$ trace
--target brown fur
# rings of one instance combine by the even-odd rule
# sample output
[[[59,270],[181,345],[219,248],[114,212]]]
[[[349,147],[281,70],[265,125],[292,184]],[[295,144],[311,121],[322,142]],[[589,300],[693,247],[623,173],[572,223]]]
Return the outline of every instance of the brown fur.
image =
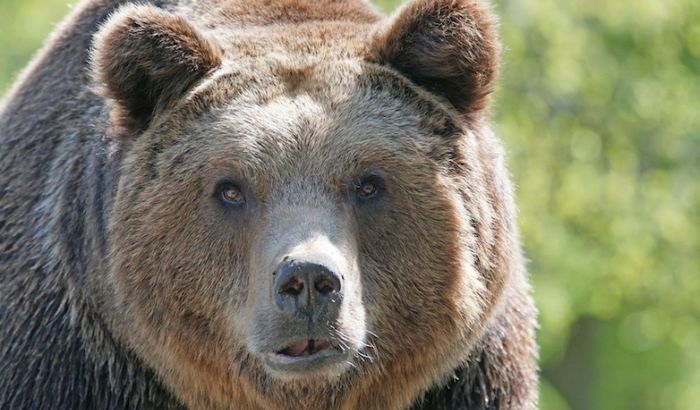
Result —
[[[0,191],[0,362],[11,364],[0,368],[0,403],[10,407],[115,408],[186,407],[193,408],[489,408],[508,409],[535,408],[537,393],[534,335],[535,317],[517,235],[511,190],[500,143],[488,127],[488,102],[500,61],[494,19],[487,7],[474,0],[415,0],[387,19],[362,1],[166,1],[153,5],[126,6],[91,0],[78,6],[0,105],[1,144]],[[344,301],[329,331],[350,355],[348,360],[307,376],[277,374],[264,365],[263,354],[299,332],[300,325],[275,311],[270,297],[271,275],[283,256],[320,253],[344,275]],[[374,202],[357,203],[351,189],[366,172],[380,173],[386,186]],[[248,200],[244,208],[228,209],[216,200],[220,180],[235,180]]]

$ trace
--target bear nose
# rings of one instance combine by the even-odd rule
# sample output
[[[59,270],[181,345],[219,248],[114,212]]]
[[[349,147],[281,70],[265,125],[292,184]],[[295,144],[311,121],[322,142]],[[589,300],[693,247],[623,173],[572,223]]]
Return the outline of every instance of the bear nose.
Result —
[[[342,277],[336,271],[318,263],[300,261],[287,259],[280,264],[274,273],[273,288],[275,303],[283,312],[297,316],[306,316],[316,320],[320,315],[337,313],[338,306],[342,300]]]

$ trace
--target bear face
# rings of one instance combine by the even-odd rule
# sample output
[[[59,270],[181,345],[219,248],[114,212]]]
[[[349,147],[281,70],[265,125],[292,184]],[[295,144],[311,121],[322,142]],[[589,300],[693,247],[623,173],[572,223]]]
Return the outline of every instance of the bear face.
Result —
[[[131,146],[115,207],[118,211],[112,224],[114,279],[120,304],[140,324],[149,350],[166,348],[161,354],[200,360],[208,366],[227,366],[220,370],[237,374],[241,356],[250,355],[259,372],[286,379],[339,376],[358,367],[379,367],[405,356],[434,354],[426,351],[437,349],[437,334],[445,338],[441,350],[464,338],[481,314],[484,283],[475,270],[468,238],[474,235],[455,180],[451,142],[460,130],[449,112],[391,71],[354,60],[312,67],[306,74],[310,87],[290,83],[285,71],[266,74],[269,84],[262,86],[242,72],[215,75]],[[321,264],[341,277],[339,307],[325,316],[288,314],[276,300],[276,275],[286,260]],[[276,357],[293,344],[314,339],[328,342],[342,354],[317,368],[312,361],[295,366],[290,357]],[[426,105],[436,112],[425,120]],[[416,99],[409,103],[404,100],[408,92]],[[337,85],[341,74],[345,84]]]
[[[367,32],[362,53],[333,54],[338,45],[315,55],[273,52],[250,56],[236,55],[176,15],[148,6],[128,6],[112,17],[97,36],[93,67],[103,93],[112,103],[113,132],[123,148],[120,182],[109,218],[109,270],[101,290],[114,332],[152,366],[186,405],[223,407],[350,406],[404,406],[463,361],[494,305],[510,266],[493,269],[500,262],[490,249],[496,235],[487,222],[496,211],[488,168],[499,166],[498,154],[482,146],[489,137],[482,120],[497,59],[490,28],[477,25],[484,12],[469,2],[410,3],[390,21]],[[366,397],[375,383],[383,383],[385,397]]]

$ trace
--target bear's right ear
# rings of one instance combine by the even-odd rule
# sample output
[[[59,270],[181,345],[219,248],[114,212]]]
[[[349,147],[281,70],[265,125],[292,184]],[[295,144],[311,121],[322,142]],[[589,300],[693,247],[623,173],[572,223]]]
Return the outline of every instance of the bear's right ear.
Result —
[[[220,64],[222,52],[219,46],[207,39],[182,18],[152,6],[130,5],[121,8],[109,19],[95,36],[92,58],[92,74],[101,94],[113,101],[111,119],[119,134],[134,134],[147,128],[155,115],[182,95],[196,82]]]

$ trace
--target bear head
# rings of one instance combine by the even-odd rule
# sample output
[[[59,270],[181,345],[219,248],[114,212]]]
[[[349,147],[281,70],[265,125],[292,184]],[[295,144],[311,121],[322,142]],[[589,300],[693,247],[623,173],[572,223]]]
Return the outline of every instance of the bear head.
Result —
[[[511,268],[508,261],[516,249],[507,182],[502,170],[500,147],[487,127],[489,95],[498,70],[499,48],[493,19],[487,8],[474,1],[416,0],[386,19],[361,24],[350,34],[320,23],[314,37],[289,38],[290,47],[259,45],[243,52],[226,44],[218,30],[153,6],[131,5],[120,8],[96,35],[92,64],[93,75],[111,110],[111,135],[122,149],[119,182],[109,216],[109,270],[101,284],[106,318],[120,339],[149,364],[182,401],[193,406],[280,407],[309,403],[319,407],[367,403],[404,406],[463,361],[487,320]]]

